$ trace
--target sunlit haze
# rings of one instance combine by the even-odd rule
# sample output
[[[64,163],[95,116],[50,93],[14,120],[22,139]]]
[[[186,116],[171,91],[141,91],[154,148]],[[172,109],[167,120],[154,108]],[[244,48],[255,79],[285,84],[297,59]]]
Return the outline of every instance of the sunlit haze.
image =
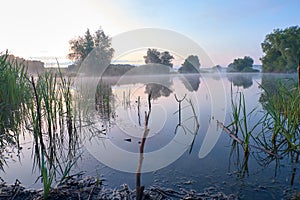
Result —
[[[233,0],[223,1],[219,0],[205,1],[160,1],[156,0],[148,1],[129,0],[131,1],[117,0],[112,1],[106,0],[55,0],[49,1],[29,0],[23,1],[12,0],[2,2],[0,16],[2,20],[0,43],[0,52],[8,49],[11,54],[29,59],[37,59],[45,57],[56,57],[65,59],[69,51],[69,40],[73,38],[84,34],[88,27],[92,32],[102,27],[105,33],[112,37],[123,32],[140,28],[158,28],[171,30],[182,34],[198,43],[215,64],[226,66],[236,58],[248,55],[253,58],[255,64],[260,64],[259,58],[263,56],[260,44],[264,41],[265,36],[277,28],[286,28],[292,26],[299,25],[300,14],[299,10],[300,4],[299,0],[289,0],[285,1],[279,0]],[[143,61],[143,57],[131,56],[133,62]],[[181,48],[189,48],[184,46]]]

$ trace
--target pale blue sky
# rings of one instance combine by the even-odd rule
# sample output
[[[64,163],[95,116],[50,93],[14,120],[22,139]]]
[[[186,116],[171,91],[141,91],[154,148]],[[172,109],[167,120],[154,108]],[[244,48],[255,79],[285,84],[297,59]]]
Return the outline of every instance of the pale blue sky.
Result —
[[[300,0],[229,0],[225,1],[217,0],[196,0],[184,1],[174,0],[170,1],[154,0],[58,0],[47,1],[31,0],[24,1],[11,0],[0,3],[6,8],[0,14],[2,22],[6,19],[6,24],[1,26],[0,51],[9,49],[11,53],[27,58],[31,57],[48,56],[65,57],[69,51],[68,41],[79,35],[83,35],[88,27],[93,31],[101,26],[105,32],[112,37],[123,32],[140,28],[159,28],[171,30],[184,35],[197,42],[215,64],[226,66],[236,57],[251,56],[257,64],[261,63],[258,58],[262,57],[261,44],[267,34],[278,28],[286,28],[295,25],[299,26],[300,20]]]

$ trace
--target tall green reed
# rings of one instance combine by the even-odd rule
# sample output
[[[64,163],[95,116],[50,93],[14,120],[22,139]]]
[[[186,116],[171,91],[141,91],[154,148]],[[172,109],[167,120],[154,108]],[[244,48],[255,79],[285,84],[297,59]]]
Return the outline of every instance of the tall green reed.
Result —
[[[77,151],[80,147],[79,138],[77,131],[77,121],[80,111],[73,99],[72,82],[70,78],[63,76],[59,68],[57,73],[46,72],[30,78],[27,72],[27,67],[21,63],[17,63],[14,59],[10,60],[7,52],[0,56],[0,146],[2,151],[7,145],[19,147],[19,135],[32,134],[34,146],[33,153],[34,158],[33,163],[33,169],[38,168],[42,177],[44,188],[44,197],[47,198],[54,178],[60,175],[62,179],[66,178],[75,164],[79,156]],[[1,161],[0,167],[2,167],[1,163],[6,163]]]
[[[24,127],[24,122],[23,118],[26,114],[26,104],[30,98],[29,92],[30,88],[26,76],[27,68],[20,63],[18,63],[13,59],[9,57],[8,52],[0,54],[0,119],[0,149],[1,147],[0,156],[0,169],[4,171],[3,167],[6,162],[5,160],[6,156],[2,155],[9,148],[16,149],[14,148],[20,149],[19,141],[20,131]]]
[[[18,144],[18,135],[17,133],[21,127],[22,123],[22,119],[25,112],[24,106],[29,98],[28,93],[29,89],[28,84],[26,77],[26,66],[19,64],[14,60],[10,60],[7,52],[4,54],[0,55],[0,111],[0,146],[7,144]]]
[[[234,135],[238,138],[240,134],[242,140],[241,144],[242,144],[245,156],[249,154],[249,151],[250,141],[252,137],[254,140],[252,141],[255,141],[255,133],[256,128],[262,123],[261,119],[254,122],[252,120],[251,128],[250,125],[251,116],[256,110],[256,108],[251,109],[253,110],[247,111],[247,107],[244,95],[242,92],[237,92],[235,96],[233,94],[233,90],[231,85],[231,88],[231,123],[226,127],[228,128],[232,127]],[[234,146],[236,145],[235,143]]]
[[[30,118],[33,125],[35,146],[35,160],[36,166],[40,168],[43,179],[45,179],[44,166],[47,166],[48,170],[48,175],[53,173],[55,178],[58,172],[65,177],[65,169],[64,165],[69,165],[70,160],[76,160],[76,154],[79,147],[79,139],[76,127],[76,120],[75,118],[77,109],[74,106],[72,95],[72,82],[70,79],[66,80],[61,73],[57,74],[54,74],[47,72],[34,79],[32,76],[31,82],[34,92],[35,103],[30,104],[31,114]],[[50,187],[46,184],[45,187]],[[52,175],[48,177],[51,178]],[[49,181],[45,183],[50,183]]]

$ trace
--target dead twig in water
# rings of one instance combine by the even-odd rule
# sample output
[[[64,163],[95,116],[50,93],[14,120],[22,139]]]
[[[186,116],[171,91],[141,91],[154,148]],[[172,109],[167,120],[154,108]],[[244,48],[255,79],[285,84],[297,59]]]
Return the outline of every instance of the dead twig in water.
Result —
[[[141,172],[143,160],[144,146],[149,132],[148,125],[150,115],[151,111],[151,91],[148,96],[148,114],[146,110],[145,113],[145,118],[144,127],[144,131],[141,144],[140,145],[140,151],[138,165],[136,175],[136,198],[137,200],[141,200],[143,198],[144,188],[146,187],[142,186],[141,185]]]
[[[225,126],[224,125],[223,123],[217,120],[218,125],[220,125],[220,126],[226,133],[240,144],[245,144],[243,143],[245,142],[240,139],[234,134]],[[253,145],[249,144],[249,147],[253,147],[254,148],[262,151],[276,157],[276,158],[280,159],[283,157],[277,154],[272,152],[260,147]]]

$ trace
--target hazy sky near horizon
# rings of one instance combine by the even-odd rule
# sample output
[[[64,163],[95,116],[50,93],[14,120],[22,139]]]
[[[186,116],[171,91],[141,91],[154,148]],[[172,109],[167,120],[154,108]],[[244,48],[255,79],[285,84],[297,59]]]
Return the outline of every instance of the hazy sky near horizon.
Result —
[[[299,26],[300,20],[300,0],[213,0],[209,1],[201,0],[182,1],[176,0],[169,1],[149,0],[53,0],[28,0],[24,1],[14,0],[1,2],[2,9],[0,16],[2,20],[0,43],[0,52],[8,49],[10,53],[26,58],[47,56],[66,57],[69,51],[69,40],[73,38],[84,34],[88,27],[92,33],[101,26],[105,33],[112,37],[124,32],[141,28],[155,28],[172,30],[186,36],[197,43],[206,53],[215,64],[226,66],[236,58],[247,56],[254,58],[254,63],[260,64],[259,58],[263,55],[261,45],[266,35],[278,28],[282,29],[292,26]]]

